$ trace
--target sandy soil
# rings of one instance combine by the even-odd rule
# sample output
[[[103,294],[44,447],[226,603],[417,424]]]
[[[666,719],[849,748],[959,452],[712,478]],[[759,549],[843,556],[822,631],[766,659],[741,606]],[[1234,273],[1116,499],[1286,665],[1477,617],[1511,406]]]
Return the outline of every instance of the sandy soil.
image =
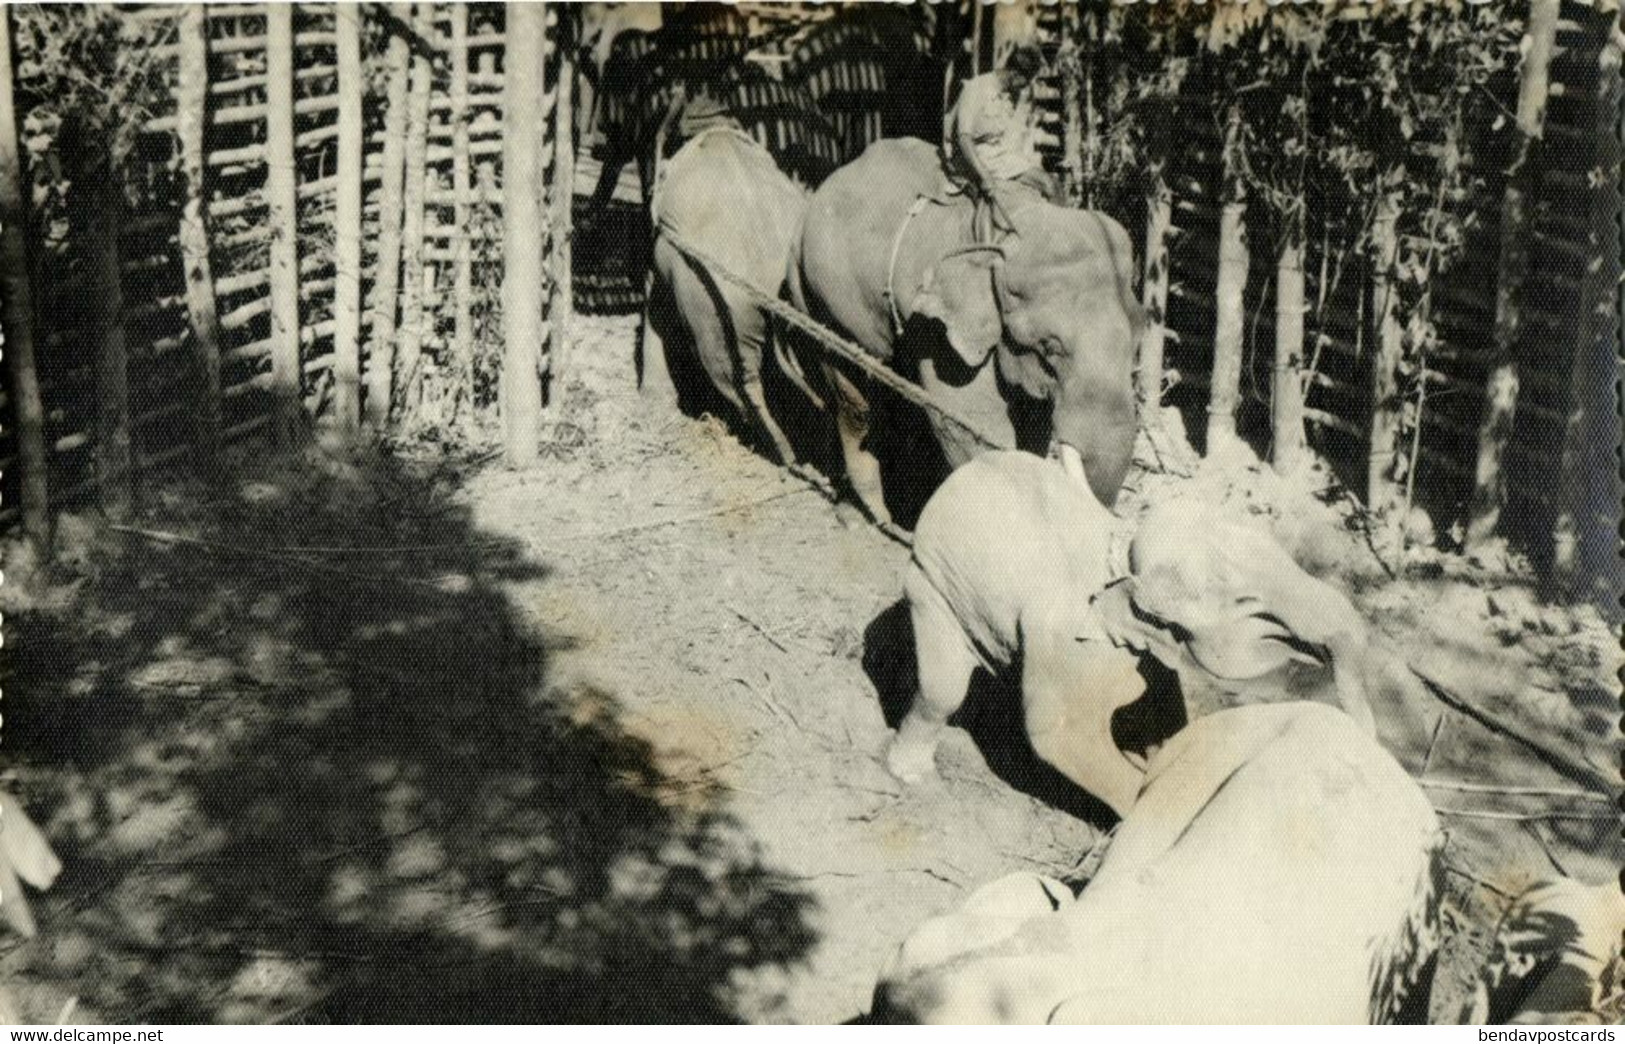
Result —
[[[513,474],[491,459],[409,447],[395,454],[314,448],[299,461],[242,461],[244,478],[218,490],[183,484],[152,490],[133,534],[67,518],[63,560],[47,575],[7,558],[5,742],[14,783],[68,865],[56,888],[36,900],[41,936],[7,943],[1,964],[26,1015],[114,1021],[842,1021],[865,1012],[878,970],[912,925],[957,903],[973,886],[1017,869],[1077,877],[1106,822],[1099,809],[1035,762],[1001,694],[989,689],[942,746],[940,782],[905,790],[877,760],[912,687],[906,616],[897,611],[905,549],[868,527],[848,523],[819,491],[747,450],[719,423],[637,395],[629,375],[630,319],[580,319],[581,383],[537,470]],[[1609,776],[1618,650],[1594,612],[1543,606],[1512,578],[1494,582],[1441,556],[1401,583],[1369,564],[1337,567],[1404,650],[1461,694]],[[1451,814],[1454,926],[1435,1011],[1458,1002],[1503,893],[1554,864],[1588,880],[1606,877],[1622,857],[1596,783],[1550,767],[1524,745],[1438,703],[1387,710],[1384,736],[1413,771],[1448,785],[1429,792]],[[1507,793],[1509,785],[1579,796]]]

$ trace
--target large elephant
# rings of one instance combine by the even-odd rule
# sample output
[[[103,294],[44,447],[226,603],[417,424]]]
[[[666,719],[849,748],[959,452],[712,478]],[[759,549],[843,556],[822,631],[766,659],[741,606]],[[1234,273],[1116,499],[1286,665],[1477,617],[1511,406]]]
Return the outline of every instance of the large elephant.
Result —
[[[767,408],[761,374],[769,325],[768,316],[743,288],[714,275],[673,241],[674,234],[695,246],[769,296],[777,297],[806,202],[806,194],[779,169],[771,155],[735,125],[725,120],[700,131],[664,164],[652,207],[657,227],[652,261],[655,281],[650,300],[651,327],[670,343],[686,342],[711,385],[783,462],[794,461],[792,447]],[[644,345],[645,368],[661,354],[657,345]],[[662,314],[662,302],[671,302],[675,314]]]
[[[1443,870],[1438,819],[1423,793],[1394,758],[1337,708],[1300,702],[1229,709],[1192,724],[1153,756],[1141,799],[1119,827],[1097,872],[1077,898],[1060,882],[1028,873],[1001,880],[974,893],[964,908],[926,923],[905,941],[876,988],[876,1017],[932,1023],[1297,1024],[1415,1022],[1425,1018],[1438,939]]]
[[[1122,226],[1100,214],[1060,207],[1012,188],[1007,208],[1016,231],[995,246],[975,246],[972,233],[973,203],[961,195],[944,195],[937,149],[920,139],[888,139],[877,142],[823,183],[811,200],[788,288],[798,306],[853,338],[873,357],[913,370],[931,398],[1004,445],[1044,453],[1051,438],[1075,448],[1100,502],[1112,505],[1130,462],[1138,422],[1131,367],[1141,314],[1132,294],[1132,246]],[[877,459],[870,444],[871,411],[860,381],[842,366],[825,365],[847,476],[864,509],[881,524],[890,523]],[[957,466],[981,449],[958,428],[932,415],[932,425],[950,465]],[[928,334],[926,320],[938,321],[947,336]]]

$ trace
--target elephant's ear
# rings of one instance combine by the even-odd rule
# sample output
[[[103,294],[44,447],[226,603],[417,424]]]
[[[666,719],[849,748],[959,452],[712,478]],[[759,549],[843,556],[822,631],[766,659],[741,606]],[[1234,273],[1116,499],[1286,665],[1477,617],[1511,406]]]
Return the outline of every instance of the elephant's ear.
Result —
[[[947,257],[928,273],[913,306],[913,313],[943,322],[950,345],[968,366],[979,369],[1002,336],[1001,318],[993,287],[993,267],[999,258],[995,251],[967,252]]]

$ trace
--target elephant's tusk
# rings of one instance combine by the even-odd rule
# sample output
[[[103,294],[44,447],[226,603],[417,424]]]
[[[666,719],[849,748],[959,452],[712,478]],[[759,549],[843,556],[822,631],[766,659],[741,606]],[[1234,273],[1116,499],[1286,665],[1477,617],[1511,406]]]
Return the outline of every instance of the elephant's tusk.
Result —
[[[1058,443],[1059,456],[1061,464],[1066,473],[1075,480],[1087,487],[1088,481],[1084,471],[1079,451],[1068,443]]]

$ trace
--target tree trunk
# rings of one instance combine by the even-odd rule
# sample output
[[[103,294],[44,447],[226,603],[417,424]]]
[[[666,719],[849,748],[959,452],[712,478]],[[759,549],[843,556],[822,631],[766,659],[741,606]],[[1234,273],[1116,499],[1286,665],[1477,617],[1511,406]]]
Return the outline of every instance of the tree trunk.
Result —
[[[553,168],[550,230],[552,251],[550,278],[553,292],[549,313],[550,333],[550,356],[548,368],[555,391],[562,395],[563,383],[568,372],[569,329],[573,315],[572,240],[574,151],[573,118],[575,69],[573,25],[576,12],[567,6],[559,8],[555,36],[557,47],[557,86],[555,91]]]
[[[1372,408],[1367,476],[1367,505],[1399,526],[1403,521],[1393,517],[1401,501],[1401,488],[1395,471],[1403,410],[1398,368],[1403,360],[1404,328],[1399,315],[1395,268],[1400,244],[1397,227],[1401,200],[1398,192],[1384,188],[1372,226],[1373,272],[1373,309],[1378,339],[1372,366]],[[1415,467],[1416,461],[1407,461],[1407,469]]]
[[[27,200],[12,85],[11,24],[9,9],[0,11],[0,286],[4,292],[0,305],[5,337],[3,352],[10,376],[23,531],[42,556],[48,548],[50,532],[44,411],[36,369],[32,291],[27,238]]]
[[[392,3],[390,10],[392,29],[388,51],[389,80],[379,195],[379,226],[376,269],[372,291],[365,413],[369,426],[379,431],[387,426],[391,410],[395,353],[397,299],[401,265],[401,231],[403,212],[403,177],[409,73],[409,46],[404,33],[409,29],[409,3]]]
[[[334,6],[338,95],[337,192],[335,211],[334,375],[335,379],[334,420],[340,431],[353,435],[360,422],[360,359],[363,173],[364,162],[363,105],[366,89],[361,53],[361,9],[357,2],[343,2]]]
[[[1238,106],[1232,106],[1227,122],[1223,177],[1225,198],[1220,219],[1216,297],[1216,320],[1207,425],[1207,451],[1210,455],[1225,444],[1236,440],[1235,414],[1239,405],[1240,385],[1244,343],[1245,294],[1250,262],[1245,230],[1246,191],[1239,172],[1238,156],[1241,114]]]
[[[188,4],[182,7],[178,29],[178,72],[175,98],[184,192],[178,239],[184,270],[187,308],[191,332],[195,458],[200,471],[211,477],[217,475],[221,433],[220,328],[214,291],[205,188],[205,131],[208,100],[208,54],[206,13],[202,4]]]
[[[1618,563],[1616,526],[1621,487],[1613,450],[1618,441],[1618,395],[1617,320],[1620,303],[1621,235],[1613,205],[1614,189],[1591,189],[1591,253],[1582,286],[1580,332],[1570,373],[1570,399],[1562,452],[1559,514],[1555,522],[1552,577],[1553,593],[1575,598],[1618,599]],[[1625,16],[1621,11],[1599,58],[1598,153],[1592,169],[1619,170],[1625,125],[1620,106],[1622,47],[1625,37],[1617,21]]]
[[[92,197],[85,235],[91,291],[86,306],[96,343],[96,473],[101,507],[110,520],[121,521],[129,516],[132,499],[132,452],[128,380],[128,358],[123,316],[123,302],[119,242],[123,196],[122,173],[109,156],[106,165],[87,174]]]
[[[414,5],[412,23],[414,35],[420,46],[414,48],[406,136],[401,291],[397,398],[401,405],[401,415],[410,421],[416,417],[421,396],[419,374],[425,319],[423,304],[424,289],[423,236],[427,174],[427,136],[433,67],[423,49],[433,37],[433,5],[421,2]]]
[[[545,140],[538,120],[510,120],[505,130],[503,159],[504,269],[502,296],[505,347],[501,380],[501,399],[506,461],[512,468],[527,468],[535,462],[538,452],[541,387],[538,375],[538,348],[545,336],[546,275],[543,260],[543,149]],[[504,113],[541,112],[545,103],[543,83],[546,4],[509,1],[507,5],[507,45],[504,100]]]
[[[449,49],[451,76],[450,93],[453,152],[454,223],[459,238],[455,240],[454,263],[454,326],[452,360],[459,396],[466,406],[465,421],[472,423],[474,402],[474,350],[471,215],[470,199],[472,186],[469,145],[468,108],[468,29],[469,7],[455,4],[448,11],[451,22]]]
[[[1137,386],[1143,414],[1151,415],[1160,407],[1164,368],[1169,267],[1168,237],[1172,227],[1172,193],[1159,162],[1150,173],[1151,188],[1147,200],[1147,226],[1142,294],[1146,321],[1139,348]]]
[[[1275,350],[1272,374],[1271,412],[1273,441],[1272,462],[1278,472],[1287,473],[1297,466],[1305,450],[1303,373],[1305,293],[1304,248],[1300,221],[1302,201],[1300,196],[1298,214],[1289,219],[1292,226],[1283,243],[1277,260]]]
[[[1490,371],[1486,385],[1484,415],[1479,428],[1476,464],[1466,539],[1469,549],[1482,547],[1496,534],[1506,499],[1505,452],[1515,425],[1520,383],[1516,356],[1521,324],[1521,297],[1528,272],[1529,197],[1535,187],[1532,154],[1542,132],[1549,89],[1549,73],[1561,0],[1531,0],[1514,130],[1515,144],[1500,210],[1500,247]]]
[[[300,329],[297,224],[297,174],[294,149],[292,4],[266,5],[267,102],[266,181],[270,235],[270,285],[272,432],[278,446],[288,447],[297,442],[301,425]]]

